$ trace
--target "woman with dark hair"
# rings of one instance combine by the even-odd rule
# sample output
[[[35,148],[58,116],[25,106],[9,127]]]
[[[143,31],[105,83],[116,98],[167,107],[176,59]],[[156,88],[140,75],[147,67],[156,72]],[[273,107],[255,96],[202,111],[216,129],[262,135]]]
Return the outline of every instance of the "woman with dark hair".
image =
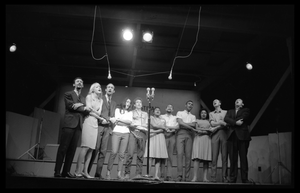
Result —
[[[166,126],[166,121],[161,116],[161,112],[159,107],[155,107],[154,110],[153,114],[150,118],[150,134],[149,155],[149,160],[150,166],[149,165],[150,169],[153,161],[155,165],[154,179],[156,180],[160,180],[159,175],[160,165],[168,158],[168,154],[166,144],[164,133],[164,131],[169,131],[167,127]],[[146,149],[144,154],[144,158],[147,158],[148,154],[148,152],[147,147]],[[146,142],[146,147],[148,143],[148,139]]]
[[[118,152],[119,152],[117,174],[117,179],[122,180],[123,180],[122,171],[123,164],[125,157],[125,151],[127,148],[130,133],[129,126],[132,122],[133,116],[131,109],[131,100],[127,97],[115,110],[115,116],[112,121],[115,125],[114,129],[113,129],[111,141],[112,143],[112,149],[108,162],[107,170],[107,174],[106,178],[111,180],[111,174],[110,172],[113,166],[113,164]]]
[[[211,133],[210,129],[209,116],[208,117],[209,113],[206,109],[201,109],[199,113],[199,115],[200,119],[197,119],[196,122],[195,135],[193,143],[192,159],[194,163],[194,176],[192,180],[192,182],[196,182],[197,180],[198,169],[201,161],[202,163],[203,161],[203,182],[209,182],[208,178],[207,180],[207,176],[209,165],[209,161],[210,163],[212,159],[211,146],[211,139],[210,135]]]

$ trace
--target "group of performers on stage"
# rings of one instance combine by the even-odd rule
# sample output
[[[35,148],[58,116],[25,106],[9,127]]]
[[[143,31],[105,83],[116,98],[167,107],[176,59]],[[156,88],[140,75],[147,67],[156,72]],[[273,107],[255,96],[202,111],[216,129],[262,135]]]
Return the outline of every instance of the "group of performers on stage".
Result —
[[[234,108],[228,111],[221,109],[221,101],[217,99],[213,100],[214,111],[210,112],[204,108],[200,108],[198,120],[191,112],[193,105],[193,100],[186,101],[185,108],[175,114],[172,104],[166,105],[164,114],[160,107],[154,107],[151,115],[142,110],[143,100],[138,97],[134,99],[126,98],[118,104],[111,98],[115,92],[115,87],[111,82],[106,86],[104,96],[99,82],[92,84],[86,97],[80,95],[84,86],[82,78],[76,77],[73,82],[74,90],[64,93],[65,112],[59,147],[57,153],[54,171],[54,177],[81,178],[107,180],[113,179],[111,172],[116,158],[118,156],[117,174],[117,180],[125,180],[142,178],[143,165],[144,159],[148,159],[149,167],[154,166],[152,179],[159,181],[187,181],[198,182],[198,171],[200,163],[203,163],[203,182],[217,182],[217,163],[220,152],[222,161],[222,183],[236,183],[238,174],[238,155],[240,159],[241,183],[251,183],[248,179],[248,167],[247,156],[249,144],[251,139],[247,121],[250,113],[249,108],[243,108],[243,99],[236,99]],[[78,156],[76,168],[74,174],[70,172],[77,145],[81,137],[81,148]],[[101,175],[109,141],[111,141],[111,150],[108,161],[106,177]],[[172,177],[172,167],[174,163],[174,150],[176,150],[177,166],[176,179]],[[136,153],[136,166],[134,178],[130,178],[131,169],[134,153]],[[94,177],[90,175],[91,169],[97,157],[97,164]],[[150,122],[149,153],[148,150],[148,118]],[[190,180],[191,167],[193,161],[193,178]],[[211,175],[209,180],[208,175],[209,164],[211,164]],[[230,168],[228,176],[228,157],[230,161]]]

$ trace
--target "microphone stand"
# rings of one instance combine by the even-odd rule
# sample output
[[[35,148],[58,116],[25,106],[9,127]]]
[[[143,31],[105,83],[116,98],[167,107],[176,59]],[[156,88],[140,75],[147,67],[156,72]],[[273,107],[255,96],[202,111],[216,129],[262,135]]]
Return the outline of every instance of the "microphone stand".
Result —
[[[149,161],[149,157],[150,141],[150,118],[151,106],[151,102],[154,98],[154,94],[155,88],[152,88],[151,91],[152,89],[152,94],[150,94],[150,89],[151,88],[147,88],[147,94],[146,94],[149,105],[148,103],[148,134],[147,139],[148,137],[147,150],[147,175],[146,173],[145,177],[150,177],[149,174],[149,168],[150,166]]]

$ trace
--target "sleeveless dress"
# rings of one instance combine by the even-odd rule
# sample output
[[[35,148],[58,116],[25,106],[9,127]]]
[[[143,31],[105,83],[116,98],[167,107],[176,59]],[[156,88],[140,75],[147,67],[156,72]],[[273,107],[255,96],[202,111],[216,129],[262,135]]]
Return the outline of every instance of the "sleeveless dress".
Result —
[[[168,156],[166,144],[164,133],[160,133],[150,137],[149,152],[149,157],[152,158],[160,158],[164,159],[168,158]],[[158,125],[164,124],[164,122],[165,120],[161,118],[154,118],[152,115],[151,117],[151,122],[155,122]],[[144,157],[148,157],[147,156],[148,148],[147,150],[148,144],[148,139],[146,142]]]
[[[193,141],[192,160],[197,159],[195,158],[206,161],[211,161],[212,159],[212,152],[211,143],[211,139],[210,135],[204,134],[195,134],[194,141]],[[208,129],[210,128],[210,124],[208,120],[197,119],[197,124],[200,128],[204,129]]]
[[[84,120],[82,130],[81,143],[81,147],[88,147],[95,150],[97,138],[98,132],[98,119],[93,116],[89,115],[84,118]],[[101,98],[100,102],[93,99],[92,100],[92,105],[91,105],[93,109],[101,112],[103,100]]]

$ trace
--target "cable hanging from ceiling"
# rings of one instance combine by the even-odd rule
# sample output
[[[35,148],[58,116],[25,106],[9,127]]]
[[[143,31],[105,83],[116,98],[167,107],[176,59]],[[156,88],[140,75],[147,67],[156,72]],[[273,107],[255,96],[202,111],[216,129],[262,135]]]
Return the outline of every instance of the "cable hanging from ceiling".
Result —
[[[175,61],[178,58],[185,58],[189,57],[192,53],[195,46],[198,40],[198,36],[200,28],[200,21],[201,5],[199,9],[198,23],[198,27],[196,36],[196,40],[189,54],[185,56],[177,56],[177,55],[179,48],[182,38],[184,30],[185,29],[188,17],[189,16],[190,8],[189,9],[186,20],[184,26],[180,39],[176,53],[171,67],[170,73],[168,79],[172,80],[172,72],[174,67]]]
[[[92,35],[91,44],[91,54],[93,59],[96,60],[101,60],[105,58],[105,57],[107,58],[108,66],[108,79],[111,79],[110,66],[107,52],[107,48],[106,46],[104,32],[102,20],[101,14],[101,10],[99,6],[100,14],[101,25],[103,37],[105,50],[105,55],[100,58],[98,58],[98,59],[94,57],[93,50],[93,45],[95,29],[96,18],[97,6],[96,4],[94,12],[93,25]]]

